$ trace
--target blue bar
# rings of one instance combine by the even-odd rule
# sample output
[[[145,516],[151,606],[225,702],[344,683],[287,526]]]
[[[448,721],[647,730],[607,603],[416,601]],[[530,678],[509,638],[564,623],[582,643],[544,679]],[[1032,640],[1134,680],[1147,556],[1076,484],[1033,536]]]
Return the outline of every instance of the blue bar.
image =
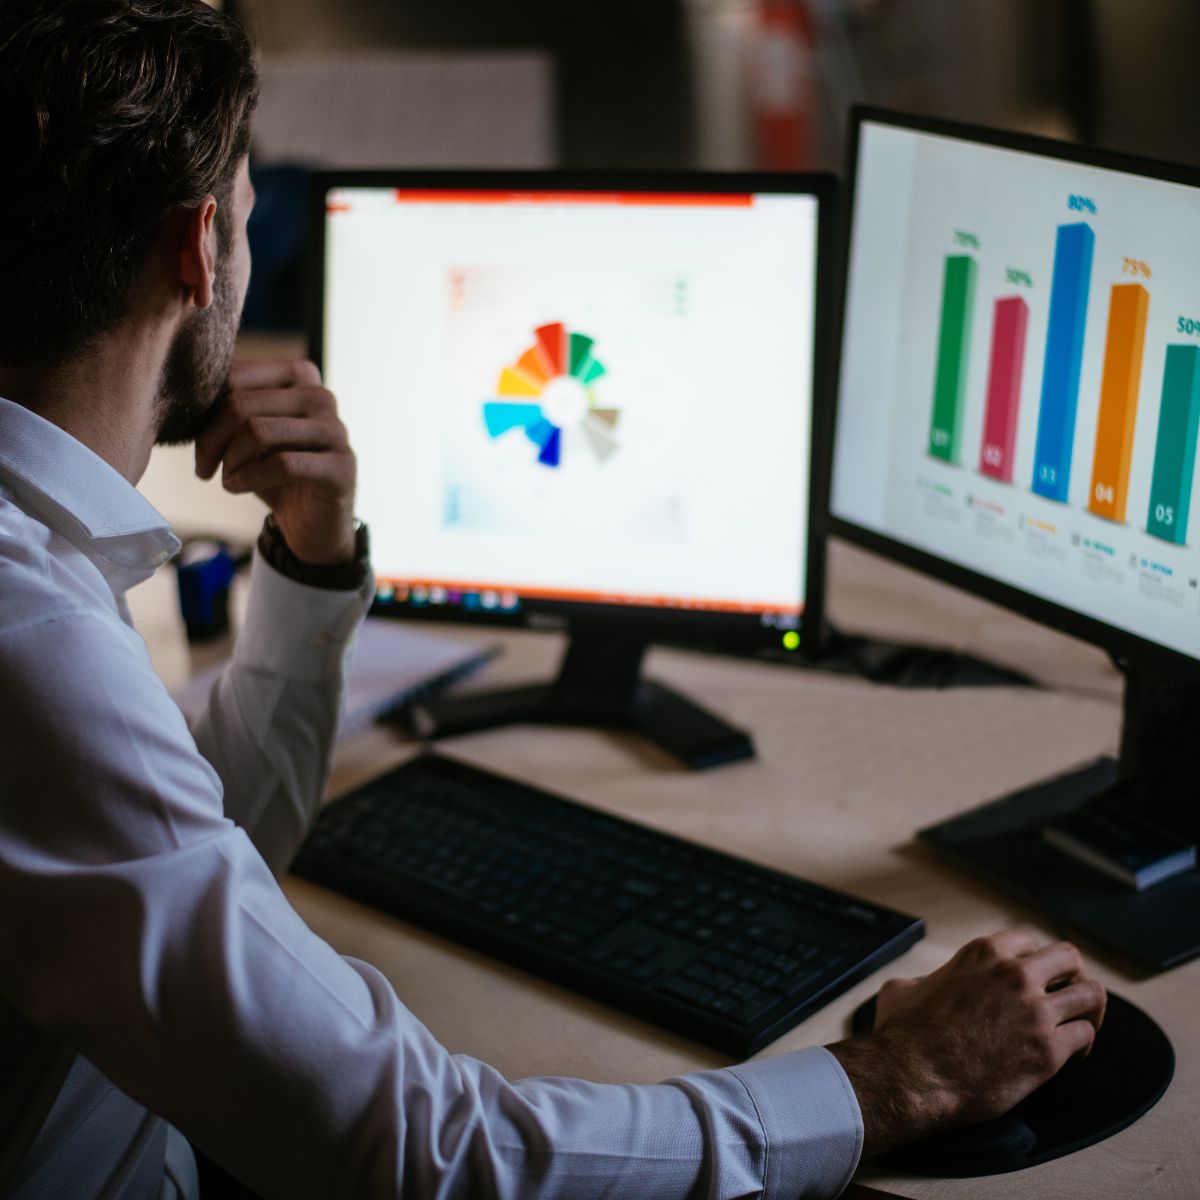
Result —
[[[1089,225],[1081,223],[1058,227],[1032,487],[1036,493],[1062,503],[1067,501],[1095,235]]]

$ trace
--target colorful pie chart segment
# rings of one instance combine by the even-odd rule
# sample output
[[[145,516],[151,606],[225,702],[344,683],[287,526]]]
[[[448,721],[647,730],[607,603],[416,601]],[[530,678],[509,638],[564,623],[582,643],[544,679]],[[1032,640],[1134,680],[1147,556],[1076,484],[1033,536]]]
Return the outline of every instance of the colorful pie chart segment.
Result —
[[[541,410],[537,404],[519,403],[491,402],[484,406],[485,421],[488,433],[494,438],[498,437],[514,428],[529,429],[543,420]]]
[[[500,371],[494,398],[483,403],[484,425],[490,437],[496,439],[520,428],[537,449],[536,462],[555,469],[562,465],[564,445],[577,439],[599,463],[608,461],[620,447],[614,434],[620,418],[620,409],[602,406],[594,386],[608,371],[593,352],[596,340],[559,322],[543,325],[534,330],[535,343]]]

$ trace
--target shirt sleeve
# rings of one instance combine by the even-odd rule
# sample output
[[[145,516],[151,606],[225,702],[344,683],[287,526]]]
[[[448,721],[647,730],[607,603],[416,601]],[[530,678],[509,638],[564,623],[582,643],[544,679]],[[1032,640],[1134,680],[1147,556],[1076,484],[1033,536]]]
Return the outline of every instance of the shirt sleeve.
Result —
[[[75,1048],[127,1094],[159,1114],[265,1198],[496,1197],[665,1200],[684,1198],[837,1196],[856,1165],[862,1135],[857,1103],[834,1057],[820,1048],[650,1085],[625,1086],[552,1078],[509,1081],[483,1062],[446,1051],[404,1006],[382,974],[364,963],[341,957],[304,925],[244,830],[223,814],[220,781],[155,675],[139,639],[115,620],[80,612],[0,636],[0,886],[0,993],[29,1019]]]
[[[269,866],[279,875],[289,865],[315,814],[328,777],[355,635],[371,599],[373,580],[354,591],[319,589],[290,580],[269,565],[255,550],[245,622],[237,638],[230,664],[217,680],[192,731],[199,750],[217,772],[223,787],[225,815],[244,829]]]

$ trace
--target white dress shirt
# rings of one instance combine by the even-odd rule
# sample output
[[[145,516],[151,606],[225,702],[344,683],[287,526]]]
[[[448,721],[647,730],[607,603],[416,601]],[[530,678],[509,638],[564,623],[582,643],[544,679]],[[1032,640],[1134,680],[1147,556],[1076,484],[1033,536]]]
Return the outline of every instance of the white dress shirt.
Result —
[[[178,544],[158,514],[115,470],[59,428],[0,398],[0,1191],[12,1199],[196,1200],[195,1168],[181,1132],[264,1197],[372,1200],[397,1197],[819,1197],[839,1195],[859,1161],[863,1127],[854,1093],[836,1058],[820,1047],[646,1086],[600,1085],[561,1077],[509,1081],[485,1064],[442,1048],[371,965],[340,956],[304,925],[276,883],[304,836],[327,776],[347,655],[370,592],[321,591],[292,582],[256,559],[247,616],[232,659],[196,729],[191,731],[152,669],[144,644],[130,625],[123,594],[168,560]]]

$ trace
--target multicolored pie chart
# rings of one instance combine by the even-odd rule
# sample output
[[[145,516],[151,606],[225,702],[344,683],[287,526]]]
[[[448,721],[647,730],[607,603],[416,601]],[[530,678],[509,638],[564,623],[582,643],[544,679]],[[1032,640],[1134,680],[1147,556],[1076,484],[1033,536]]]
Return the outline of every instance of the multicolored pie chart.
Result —
[[[619,409],[602,407],[594,386],[606,373],[606,368],[593,354],[594,338],[571,331],[561,322],[541,326],[535,330],[536,341],[516,361],[501,371],[496,391],[497,399],[483,402],[483,415],[488,434],[495,439],[519,427],[537,449],[537,463],[556,469],[562,462],[564,439],[581,439],[598,461],[605,462],[619,449],[614,434],[620,415]]]

